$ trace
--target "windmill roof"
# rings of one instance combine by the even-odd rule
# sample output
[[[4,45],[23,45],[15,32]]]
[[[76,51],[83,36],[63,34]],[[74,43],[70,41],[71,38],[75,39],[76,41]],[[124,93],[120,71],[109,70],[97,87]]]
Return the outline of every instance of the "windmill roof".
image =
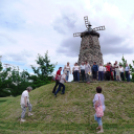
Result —
[[[90,32],[87,30],[81,33],[81,37],[89,35],[100,37],[100,34],[97,32],[93,30]]]

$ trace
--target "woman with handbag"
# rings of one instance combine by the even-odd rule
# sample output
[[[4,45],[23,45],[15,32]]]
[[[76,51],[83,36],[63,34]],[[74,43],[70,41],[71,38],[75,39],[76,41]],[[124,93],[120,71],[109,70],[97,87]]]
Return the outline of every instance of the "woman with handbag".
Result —
[[[101,87],[97,87],[96,90],[97,94],[95,94],[93,101],[94,107],[96,112],[94,116],[95,120],[98,122],[98,126],[97,129],[101,130],[96,133],[103,133],[104,131],[103,132],[102,120],[102,116],[104,116],[105,106],[105,102],[104,104],[105,99],[104,95],[100,92],[102,92],[102,88]]]

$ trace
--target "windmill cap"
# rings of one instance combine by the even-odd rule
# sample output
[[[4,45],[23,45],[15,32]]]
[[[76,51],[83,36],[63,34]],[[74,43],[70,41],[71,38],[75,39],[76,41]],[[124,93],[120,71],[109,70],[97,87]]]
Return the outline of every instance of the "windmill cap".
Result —
[[[89,21],[88,24],[90,26],[92,26]]]

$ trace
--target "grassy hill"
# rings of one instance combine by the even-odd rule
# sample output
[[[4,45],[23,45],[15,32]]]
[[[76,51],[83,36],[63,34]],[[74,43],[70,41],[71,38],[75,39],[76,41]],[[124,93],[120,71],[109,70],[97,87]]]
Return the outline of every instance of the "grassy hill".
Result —
[[[0,98],[0,134],[40,134],[44,133],[48,134],[50,133],[57,134],[55,133],[62,134],[83,134],[96,133],[97,124],[94,120],[93,114],[95,113],[92,102],[95,92],[96,94],[95,88],[100,85],[103,89],[103,94],[105,95],[105,99],[106,108],[105,115],[103,119],[104,132],[108,134],[134,134],[134,83],[104,82],[96,82],[89,85],[84,83],[66,83],[66,90],[65,95],[58,94],[56,99],[52,93],[52,91],[54,84],[50,84],[39,88],[30,92],[30,100],[33,106],[33,110],[34,116],[28,117],[26,113],[26,123],[19,123],[21,111],[20,104],[20,96],[16,97],[12,97]]]

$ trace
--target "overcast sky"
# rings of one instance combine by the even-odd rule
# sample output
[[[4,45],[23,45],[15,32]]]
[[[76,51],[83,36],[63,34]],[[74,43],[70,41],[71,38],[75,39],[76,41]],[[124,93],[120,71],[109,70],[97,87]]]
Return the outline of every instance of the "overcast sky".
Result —
[[[73,37],[73,33],[85,31],[86,29],[83,17],[87,16],[93,27],[105,25],[106,29],[105,31],[100,31],[100,38],[99,38],[101,49],[103,56],[104,63],[111,61],[112,63],[116,60],[121,61],[123,54],[126,59],[130,64],[134,58],[134,24],[134,0],[120,0],[122,1],[113,0],[51,0],[0,0],[0,55],[2,55],[2,62],[5,63],[11,64],[15,66],[20,66],[21,69],[26,69],[30,70],[30,65],[36,65],[35,59],[36,59],[38,53],[42,55],[48,50],[48,54],[50,58],[52,63],[58,62],[57,66],[64,66],[68,60],[72,66],[78,60],[78,56],[80,47],[81,37]]]

